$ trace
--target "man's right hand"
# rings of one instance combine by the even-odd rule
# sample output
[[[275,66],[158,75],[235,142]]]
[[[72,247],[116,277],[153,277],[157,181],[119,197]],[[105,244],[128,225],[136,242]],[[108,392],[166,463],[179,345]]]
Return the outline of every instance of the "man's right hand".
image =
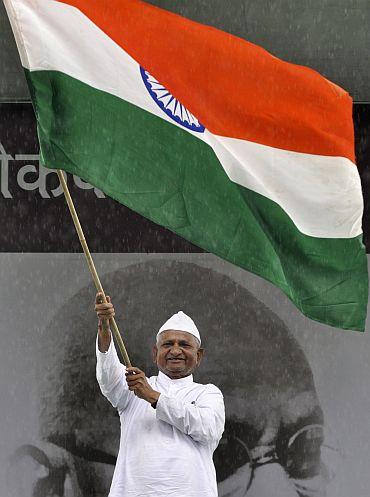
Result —
[[[103,294],[99,292],[96,296],[95,305],[95,310],[97,314],[98,318],[98,345],[100,352],[106,352],[109,348],[111,340],[111,333],[109,325],[109,319],[113,318],[115,314],[115,311],[109,296],[106,296],[107,301],[105,304],[103,301]]]

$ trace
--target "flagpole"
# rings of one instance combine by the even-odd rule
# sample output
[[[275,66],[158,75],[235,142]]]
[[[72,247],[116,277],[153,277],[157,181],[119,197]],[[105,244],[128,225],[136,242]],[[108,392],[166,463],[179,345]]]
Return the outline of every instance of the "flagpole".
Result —
[[[106,296],[98,275],[89,249],[80,223],[75,207],[62,171],[58,169],[56,171],[60,181],[66,200],[82,247],[87,261],[88,266],[98,292],[102,293],[103,297],[103,302],[107,302]],[[124,363],[127,367],[131,367],[131,363],[124,343],[120,334],[118,327],[114,318],[110,318],[110,323],[112,327],[113,334],[115,338],[123,359]]]

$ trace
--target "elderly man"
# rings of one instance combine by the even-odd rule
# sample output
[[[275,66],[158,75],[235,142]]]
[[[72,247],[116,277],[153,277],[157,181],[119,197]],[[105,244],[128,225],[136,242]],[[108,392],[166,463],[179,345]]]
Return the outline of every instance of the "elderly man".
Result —
[[[153,358],[159,370],[159,374],[148,379],[143,371],[135,367],[125,369],[118,359],[109,328],[109,319],[114,316],[114,308],[108,297],[108,303],[102,303],[102,294],[97,294],[95,308],[99,319],[97,346],[97,378],[102,392],[118,410],[121,420],[121,437],[119,453],[110,492],[110,497],[185,497],[217,497],[216,475],[212,457],[224,430],[225,414],[223,397],[219,389],[212,384],[202,385],[194,382],[192,374],[201,362],[203,352],[199,331],[191,318],[181,311],[170,318],[159,330],[156,344],[153,348]]]

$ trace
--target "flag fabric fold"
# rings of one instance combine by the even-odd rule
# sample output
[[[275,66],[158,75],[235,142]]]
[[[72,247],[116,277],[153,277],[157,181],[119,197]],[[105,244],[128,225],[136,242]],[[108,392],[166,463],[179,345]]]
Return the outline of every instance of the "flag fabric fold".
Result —
[[[310,69],[281,61],[261,48],[224,32],[191,21],[138,0],[65,0],[4,0],[28,81],[37,119],[42,162],[46,167],[59,168],[78,175],[115,199],[157,223],[170,229],[198,246],[262,277],[279,286],[301,311],[310,318],[339,328],[364,330],[368,293],[367,264],[361,229],[363,204],[360,180],[355,163],[351,98],[345,91]]]

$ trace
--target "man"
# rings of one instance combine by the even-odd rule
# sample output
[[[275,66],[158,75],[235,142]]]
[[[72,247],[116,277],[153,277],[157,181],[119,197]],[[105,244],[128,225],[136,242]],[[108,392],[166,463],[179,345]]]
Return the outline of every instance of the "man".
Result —
[[[102,294],[97,294],[95,308],[98,316],[97,363],[97,378],[102,392],[119,412],[121,423],[121,439],[119,452],[109,497],[217,497],[216,475],[212,457],[224,431],[225,415],[223,397],[219,389],[212,384],[204,385],[194,383],[192,373],[199,365],[203,356],[199,331],[192,319],[180,311],[169,319],[159,330],[156,344],[153,348],[153,358],[159,370],[159,374],[148,379],[143,371],[135,367],[125,369],[119,361],[111,336],[108,320],[116,314],[109,298],[107,303],[102,303]]]

